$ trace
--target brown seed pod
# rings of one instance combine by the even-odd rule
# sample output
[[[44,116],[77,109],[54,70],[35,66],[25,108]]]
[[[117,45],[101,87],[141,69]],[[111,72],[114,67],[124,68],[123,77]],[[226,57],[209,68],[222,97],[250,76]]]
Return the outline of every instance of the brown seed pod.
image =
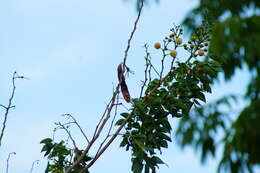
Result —
[[[118,79],[120,83],[123,79],[124,81],[124,68],[122,62],[121,64],[119,64],[117,69],[118,75]]]
[[[125,101],[129,103],[131,98],[130,95],[129,90],[128,92],[128,88],[126,84],[125,80],[123,80],[120,85],[123,97],[124,97]]]
[[[117,69],[118,75],[118,79],[119,81],[122,94],[125,100],[125,101],[129,103],[131,98],[130,95],[129,90],[128,92],[128,88],[125,81],[124,72],[124,68],[122,63],[120,64],[119,64]]]

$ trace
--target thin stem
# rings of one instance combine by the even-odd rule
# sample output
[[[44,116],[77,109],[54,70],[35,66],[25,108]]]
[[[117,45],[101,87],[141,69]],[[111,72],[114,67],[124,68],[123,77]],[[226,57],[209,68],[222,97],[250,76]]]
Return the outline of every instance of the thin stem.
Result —
[[[167,47],[170,42],[168,40],[167,43],[164,39],[164,47],[162,48],[163,56],[162,60],[161,61],[161,71],[159,77],[160,75],[160,80],[159,78],[160,82],[161,83],[162,78],[164,70],[164,61],[167,55],[165,52],[166,49],[167,51]]]
[[[109,107],[111,104],[112,98],[109,103],[108,103],[102,116],[100,119],[99,123],[97,125],[93,136],[95,136],[98,130],[101,123],[107,112]]]
[[[131,41],[137,28],[137,25],[139,21],[141,14],[144,4],[144,0],[141,0],[141,2],[140,9],[139,9],[137,17],[134,23],[134,26],[132,31],[128,40],[127,47],[125,51],[125,53],[123,61],[123,65],[125,68],[126,61],[128,56],[128,52],[130,48],[131,44]]]
[[[84,173],[84,171],[85,171],[92,166],[95,162],[103,153],[110,145],[118,135],[122,129],[126,124],[129,119],[132,118],[133,114],[129,114],[128,116],[118,128],[115,133],[106,144],[100,151],[90,162],[85,168],[80,171],[80,173]]]
[[[114,116],[110,125],[110,126],[107,136],[109,136],[113,126],[117,113],[118,109],[118,105],[122,105],[120,104],[119,103],[119,95],[117,95],[117,101],[115,105],[115,109]]]
[[[145,65],[146,67],[144,72],[145,72],[144,80],[142,85],[140,94],[139,98],[141,98],[143,93],[144,88],[146,85],[147,79],[148,81],[147,77],[148,69],[150,65],[149,62],[148,58],[149,60],[149,52],[147,51],[148,47],[146,43],[144,46],[145,47],[146,55],[144,58],[145,58],[146,64]]]
[[[11,155],[15,155],[17,153],[14,152],[12,152],[8,154],[7,162],[6,169],[6,173],[8,173],[9,169],[9,162]]]
[[[114,116],[110,125],[110,127],[108,131],[107,135],[103,141],[103,143],[102,141],[96,153],[96,156],[100,150],[101,149],[103,145],[111,135],[110,134],[111,131],[113,126],[116,115],[117,115],[118,105],[122,105],[120,104],[119,103],[119,95],[117,95],[117,103],[113,105],[115,105],[115,109]]]
[[[30,173],[32,173],[35,163],[38,164],[39,162],[39,160],[35,160],[32,164],[30,171]]]
[[[76,124],[76,125],[79,129],[81,133],[89,144],[89,139],[88,138],[79,124],[75,118],[70,114],[64,114],[64,115],[69,117],[69,118],[73,119],[73,122],[70,122]]]
[[[1,108],[7,109],[7,107],[1,104],[0,103],[0,107],[3,107]]]
[[[107,113],[103,116],[105,117],[101,123],[100,121],[100,127],[98,128],[96,128],[95,132],[92,138],[83,152],[80,156],[72,165],[72,166],[67,169],[65,173],[70,173],[73,169],[74,168],[83,160],[85,156],[89,151],[92,146],[95,142],[96,140],[99,136],[104,127],[110,116],[110,114],[114,105],[116,98],[117,94],[118,96],[119,87],[120,85],[118,84],[114,92],[109,105],[107,107],[105,111]]]
[[[65,130],[68,135],[69,139],[71,139],[72,142],[75,150],[76,149],[78,148],[75,141],[72,136],[70,132],[67,127],[63,124],[61,124],[60,122],[56,124],[59,126],[60,126],[61,129]]]
[[[9,112],[10,109],[15,107],[12,104],[12,103],[15,93],[16,88],[15,83],[15,79],[18,78],[23,78],[23,76],[16,76],[17,73],[15,72],[13,73],[12,82],[12,91],[11,95],[9,99],[8,105],[7,106],[1,105],[1,107],[5,108],[4,120],[3,123],[0,135],[0,146],[1,148],[2,140],[6,126],[8,116]]]

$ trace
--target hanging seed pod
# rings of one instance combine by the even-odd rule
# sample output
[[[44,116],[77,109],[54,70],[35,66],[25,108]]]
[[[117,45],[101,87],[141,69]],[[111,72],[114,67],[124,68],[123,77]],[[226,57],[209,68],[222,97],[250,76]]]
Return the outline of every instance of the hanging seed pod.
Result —
[[[120,85],[121,89],[121,91],[125,100],[125,101],[129,103],[131,98],[130,99],[130,95],[128,89],[128,88],[125,81],[123,80]]]
[[[130,95],[129,90],[128,92],[128,88],[125,81],[124,72],[125,71],[122,63],[120,64],[119,64],[117,69],[118,75],[118,79],[119,81],[122,94],[125,100],[125,101],[129,103],[131,98]]]

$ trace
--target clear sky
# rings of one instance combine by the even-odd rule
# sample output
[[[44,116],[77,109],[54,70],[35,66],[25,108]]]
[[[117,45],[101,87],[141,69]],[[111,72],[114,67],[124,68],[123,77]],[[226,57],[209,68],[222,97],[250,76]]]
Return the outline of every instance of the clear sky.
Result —
[[[0,84],[0,103],[6,104],[11,91],[11,74],[16,70],[19,74],[30,78],[30,80],[17,81],[17,92],[15,96],[16,107],[9,115],[6,131],[0,151],[0,173],[5,172],[7,155],[11,152],[18,153],[10,158],[9,173],[28,173],[34,160],[39,160],[39,164],[34,169],[33,173],[43,173],[47,163],[40,151],[42,147],[39,143],[41,139],[52,136],[52,132],[55,122],[63,120],[60,115],[64,113],[71,113],[76,117],[85,129],[87,134],[91,134],[94,127],[112,93],[113,87],[117,81],[116,70],[117,65],[122,61],[124,49],[136,16],[135,3],[125,3],[121,0],[109,1],[91,0],[7,0],[0,2]],[[156,41],[161,41],[168,32],[173,23],[179,24],[190,9],[196,5],[196,1],[186,0],[178,1],[164,0],[158,5],[153,5],[144,9],[128,58],[128,64],[135,74],[130,76],[127,80],[130,92],[135,95],[141,80],[144,63],[143,59],[144,53],[142,46],[146,43],[151,45]],[[195,172],[203,173],[214,172],[217,162],[210,159],[204,166],[199,163],[199,153],[194,153],[192,149],[187,148],[182,153],[173,140],[168,150],[163,151],[163,159],[170,167],[162,166],[158,172],[164,173],[181,172]],[[96,164],[89,170],[94,173],[112,172],[114,173],[131,172],[130,153],[119,147],[118,139]],[[212,95],[208,96],[209,100],[215,99],[228,92],[241,93],[246,88],[239,83],[241,79],[246,80],[245,72],[239,72],[239,78],[235,78],[224,91],[221,82],[214,87]],[[173,120],[173,126],[176,126],[177,120]],[[155,52],[151,48],[151,53]]]

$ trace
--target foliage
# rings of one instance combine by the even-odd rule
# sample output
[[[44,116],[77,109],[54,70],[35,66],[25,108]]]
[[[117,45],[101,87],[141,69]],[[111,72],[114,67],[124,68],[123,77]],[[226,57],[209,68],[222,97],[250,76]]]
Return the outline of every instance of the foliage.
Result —
[[[156,168],[160,164],[165,164],[158,156],[158,152],[161,153],[163,148],[168,148],[168,142],[171,142],[170,131],[171,133],[172,128],[169,121],[171,117],[187,117],[192,106],[199,106],[201,101],[206,102],[204,94],[206,92],[211,92],[210,85],[217,72],[220,70],[219,65],[216,61],[209,60],[203,62],[197,58],[199,55],[199,51],[203,50],[208,51],[205,47],[210,39],[208,32],[209,26],[206,24],[198,28],[194,35],[193,39],[189,40],[187,44],[182,44],[180,37],[182,34],[182,28],[176,27],[171,29],[172,33],[164,40],[164,45],[162,49],[163,52],[162,63],[167,55],[171,55],[173,59],[170,70],[164,78],[159,77],[152,80],[147,83],[147,87],[144,96],[137,99],[133,99],[132,110],[131,114],[132,118],[128,122],[125,128],[127,132],[123,135],[123,139],[120,146],[124,147],[128,150],[131,149],[132,153],[132,171],[135,173],[141,173],[143,169],[145,173],[156,172]],[[174,50],[181,47],[188,51],[190,55],[185,62],[178,61],[174,62],[177,59],[170,53],[166,53],[173,50],[168,48],[172,42],[174,45]],[[123,119],[117,120],[117,125],[120,125]],[[126,118],[129,113],[123,113],[122,116]],[[149,74],[144,76],[151,76]]]
[[[51,138],[45,138],[47,139],[43,139],[40,143],[44,145],[43,146],[41,152],[45,152],[43,156],[48,156],[49,163],[48,161],[47,167],[45,171],[46,173],[50,172],[51,173],[63,173],[70,166],[71,166],[74,161],[78,159],[78,158],[82,153],[83,151],[76,148],[72,149],[67,146],[65,141],[62,140],[58,143],[54,142]],[[85,167],[87,162],[92,158],[88,156],[85,156],[84,161],[82,162],[74,168],[73,173],[78,173],[81,169]],[[88,173],[88,171],[84,172]]]

